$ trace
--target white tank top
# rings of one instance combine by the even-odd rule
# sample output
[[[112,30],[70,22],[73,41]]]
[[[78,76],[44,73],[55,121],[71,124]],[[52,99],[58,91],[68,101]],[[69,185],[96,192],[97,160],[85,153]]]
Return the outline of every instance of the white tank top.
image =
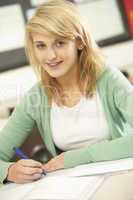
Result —
[[[58,148],[64,151],[84,147],[105,139],[110,139],[111,135],[110,137],[107,121],[103,110],[98,92],[97,92],[95,96],[92,98],[88,98],[82,97],[78,103],[75,106],[71,107],[63,106],[59,106],[54,102],[52,103],[51,114],[51,125],[53,141]]]

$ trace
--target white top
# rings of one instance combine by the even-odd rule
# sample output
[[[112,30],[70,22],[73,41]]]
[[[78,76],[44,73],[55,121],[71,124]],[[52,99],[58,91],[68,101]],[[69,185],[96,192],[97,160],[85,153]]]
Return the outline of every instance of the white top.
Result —
[[[75,106],[71,107],[63,106],[59,106],[54,102],[52,103],[51,114],[51,125],[53,140],[56,146],[60,149],[64,151],[83,147],[87,145],[87,146],[93,143],[110,138],[108,127],[105,115],[103,110],[98,92],[97,92],[95,96],[92,98],[88,98],[82,97],[80,100]]]

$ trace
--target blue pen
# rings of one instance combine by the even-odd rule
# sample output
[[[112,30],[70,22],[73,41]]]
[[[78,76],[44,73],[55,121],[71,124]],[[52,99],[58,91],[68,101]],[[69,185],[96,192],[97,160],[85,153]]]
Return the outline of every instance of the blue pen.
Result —
[[[14,150],[16,155],[22,159],[29,159],[29,157],[23,153],[21,149],[19,148],[13,147],[13,151]],[[46,172],[43,171],[43,174],[46,175]]]
[[[29,159],[29,157],[22,152],[23,151],[18,148],[13,147],[13,149],[18,157],[22,158],[23,159]]]

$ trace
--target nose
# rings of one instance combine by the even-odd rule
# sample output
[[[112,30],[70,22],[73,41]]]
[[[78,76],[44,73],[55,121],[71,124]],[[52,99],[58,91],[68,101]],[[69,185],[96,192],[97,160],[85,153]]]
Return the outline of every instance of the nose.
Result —
[[[54,60],[57,56],[56,57],[56,52],[54,48],[50,47],[47,49],[47,60],[49,61]]]

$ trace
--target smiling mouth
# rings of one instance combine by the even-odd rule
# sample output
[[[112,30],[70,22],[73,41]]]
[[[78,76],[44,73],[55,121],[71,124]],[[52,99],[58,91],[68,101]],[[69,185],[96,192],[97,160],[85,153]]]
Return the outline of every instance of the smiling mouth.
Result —
[[[58,61],[60,62],[51,63],[47,63],[48,66],[52,68],[55,68],[56,67],[64,61]]]

